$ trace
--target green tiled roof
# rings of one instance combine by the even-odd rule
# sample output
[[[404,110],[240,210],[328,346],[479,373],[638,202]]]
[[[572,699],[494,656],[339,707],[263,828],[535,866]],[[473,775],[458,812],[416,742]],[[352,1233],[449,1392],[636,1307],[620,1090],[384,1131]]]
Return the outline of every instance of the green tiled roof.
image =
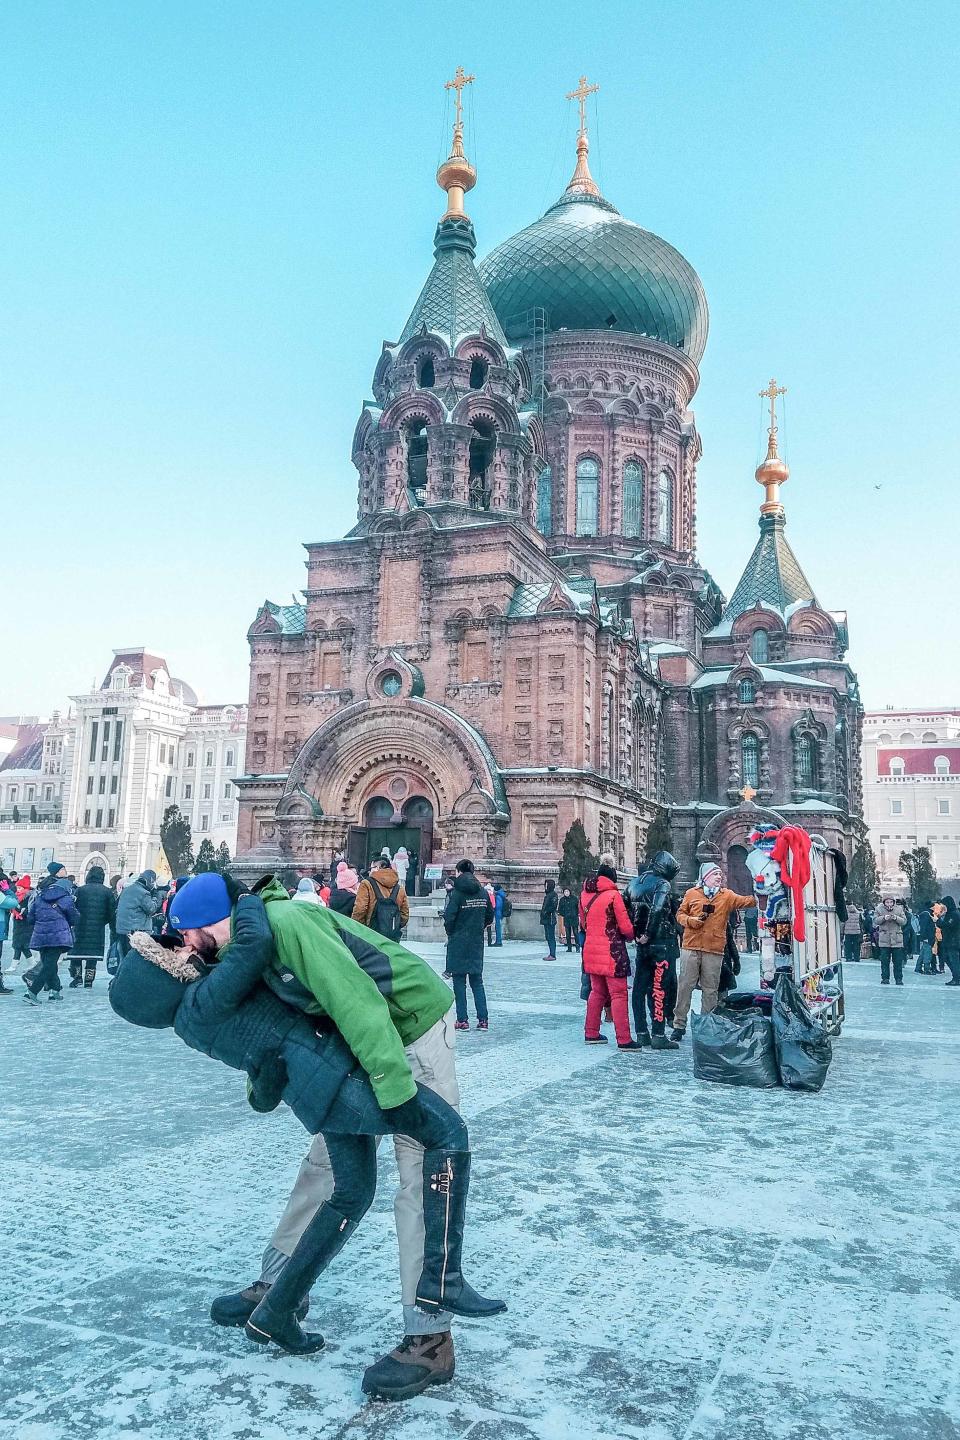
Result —
[[[306,626],[306,607],[297,603],[286,606],[278,605],[267,600],[263,607],[277,620],[282,634],[291,634],[304,633]]]
[[[493,307],[479,278],[474,262],[476,243],[472,224],[467,220],[441,221],[435,236],[435,263],[400,337],[401,345],[425,329],[442,337],[452,352],[463,338],[485,331],[486,335],[505,350],[510,348]]]
[[[787,610],[799,603],[816,602],[813,590],[785,537],[783,516],[761,516],[759,539],[737,586],[721,617],[717,630],[728,629],[734,620],[759,603],[775,610],[785,619]]]
[[[684,351],[698,364],[707,343],[708,305],[699,277],[682,255],[666,241],[621,216],[614,206],[602,197],[568,190],[540,219],[497,247],[479,266],[479,274],[510,339],[524,338],[526,312],[541,307],[546,313],[547,330],[606,329],[649,336]]]

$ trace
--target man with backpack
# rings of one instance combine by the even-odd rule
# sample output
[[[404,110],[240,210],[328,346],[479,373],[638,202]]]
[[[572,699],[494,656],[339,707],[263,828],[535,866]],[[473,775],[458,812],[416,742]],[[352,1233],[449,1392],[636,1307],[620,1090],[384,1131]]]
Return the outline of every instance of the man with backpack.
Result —
[[[369,878],[362,881],[358,889],[352,917],[356,921],[391,940],[399,941],[409,919],[409,906],[407,894],[389,859],[382,859],[374,864]]]

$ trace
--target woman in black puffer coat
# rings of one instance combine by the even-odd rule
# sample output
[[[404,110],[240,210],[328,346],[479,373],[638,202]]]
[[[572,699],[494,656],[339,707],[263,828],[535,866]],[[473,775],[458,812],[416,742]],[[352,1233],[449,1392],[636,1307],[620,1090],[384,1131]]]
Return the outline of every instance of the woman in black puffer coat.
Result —
[[[106,933],[109,929],[111,943],[115,937],[116,897],[112,889],[104,884],[105,872],[100,866],[92,866],[88,872],[86,881],[75,894],[75,904],[80,918],[74,928],[74,943],[70,952],[70,988],[93,987],[98,962],[104,957]]]

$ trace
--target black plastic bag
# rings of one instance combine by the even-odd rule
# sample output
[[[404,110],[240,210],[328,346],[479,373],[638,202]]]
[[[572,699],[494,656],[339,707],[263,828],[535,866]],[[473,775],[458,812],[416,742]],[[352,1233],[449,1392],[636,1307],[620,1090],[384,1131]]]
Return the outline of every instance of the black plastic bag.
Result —
[[[782,973],[776,980],[772,1016],[777,1062],[783,1087],[794,1090],[819,1091],[823,1085],[832,1057],[832,1044],[821,1022],[813,1017],[792,977]]]
[[[736,1011],[721,1007],[711,1013],[691,1016],[694,1071],[695,1078],[717,1083],[758,1088],[772,1088],[780,1085],[771,1020],[755,1010]]]

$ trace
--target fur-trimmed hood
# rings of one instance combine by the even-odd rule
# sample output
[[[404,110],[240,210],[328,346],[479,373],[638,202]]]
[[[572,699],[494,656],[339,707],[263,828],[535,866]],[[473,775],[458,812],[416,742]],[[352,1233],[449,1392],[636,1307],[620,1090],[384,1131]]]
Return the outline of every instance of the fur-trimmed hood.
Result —
[[[189,984],[207,973],[202,962],[191,953],[189,957],[176,950],[167,949],[146,932],[135,932],[129,937],[131,947],[109,987],[109,1000],[114,1011],[129,1022],[145,1028],[162,1029],[174,1026],[179,1007]]]

